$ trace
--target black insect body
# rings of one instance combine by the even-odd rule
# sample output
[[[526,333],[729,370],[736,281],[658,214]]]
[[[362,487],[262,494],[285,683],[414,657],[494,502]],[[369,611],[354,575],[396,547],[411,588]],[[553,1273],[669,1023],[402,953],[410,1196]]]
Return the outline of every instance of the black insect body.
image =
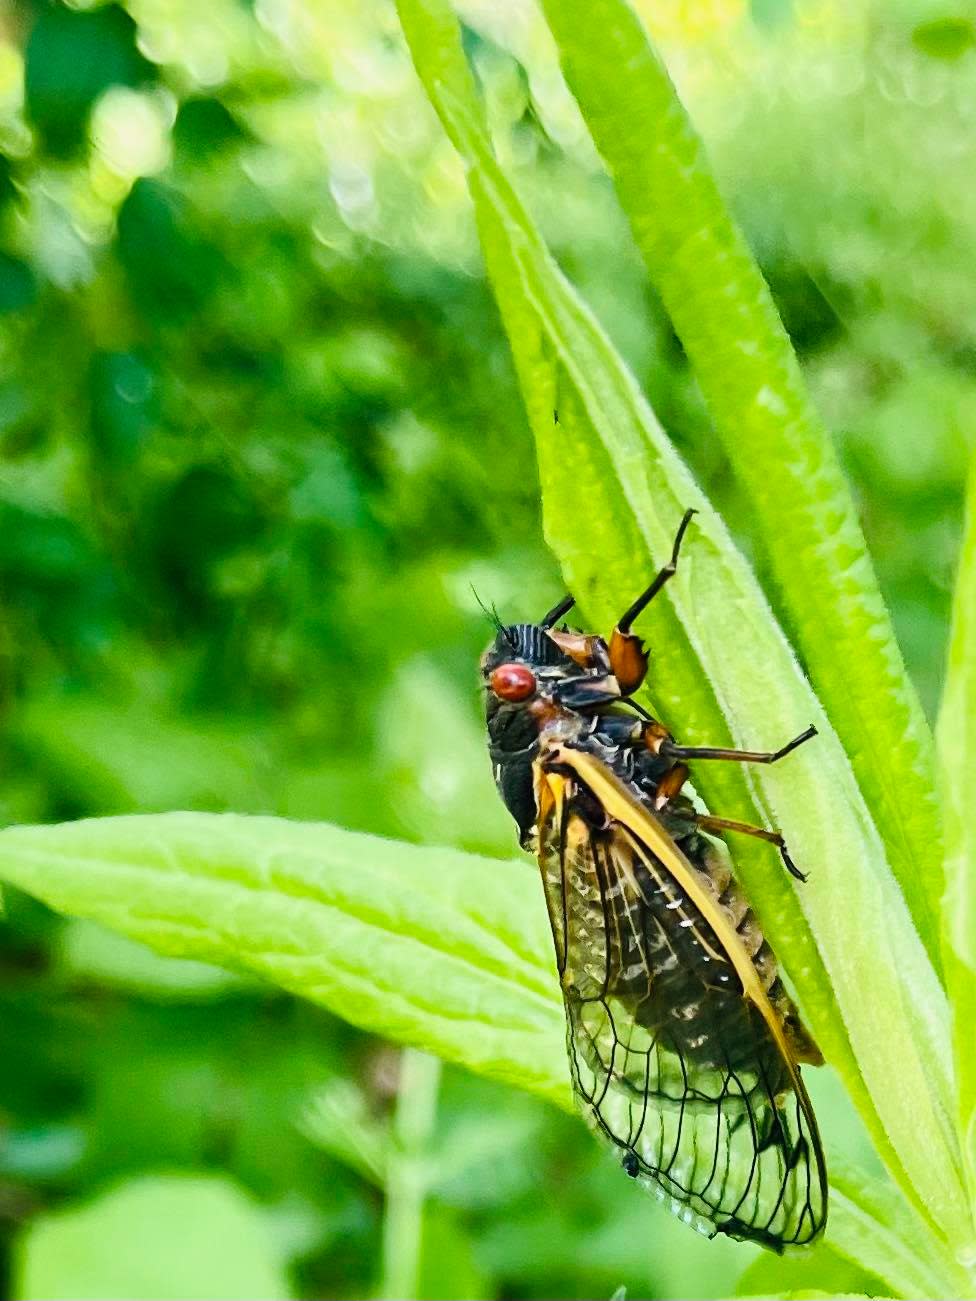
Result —
[[[778,833],[700,814],[682,791],[689,759],[775,762],[815,733],[810,729],[772,753],[679,746],[665,728],[628,699],[645,678],[648,657],[631,624],[675,571],[679,549],[693,512],[687,512],[678,531],[671,560],[621,619],[609,641],[555,626],[573,604],[569,596],[537,625],[501,625],[481,664],[487,695],[489,747],[496,784],[519,829],[520,844],[538,853],[566,1009],[569,1055],[575,1091],[590,1122],[615,1147],[625,1173],[646,1183],[686,1220],[707,1234],[721,1232],[778,1250],[810,1243],[824,1230],[827,1205],[826,1171],[818,1129],[798,1065],[823,1061],[778,978],[776,960],[710,831],[736,831],[776,843],[790,873],[800,877]]]

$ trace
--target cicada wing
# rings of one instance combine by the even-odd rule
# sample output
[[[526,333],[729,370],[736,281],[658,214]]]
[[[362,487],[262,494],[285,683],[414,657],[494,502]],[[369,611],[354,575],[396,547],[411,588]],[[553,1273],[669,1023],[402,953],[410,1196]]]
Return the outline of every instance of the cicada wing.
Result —
[[[596,759],[560,747],[558,774],[551,754],[538,760],[539,854],[567,1013],[569,1055],[575,1092],[594,1128],[617,1149],[624,1169],[666,1200],[675,1212],[705,1233],[721,1232],[777,1249],[811,1242],[822,1231],[826,1216],[826,1181],[822,1150],[813,1111],[775,1010],[769,1005],[748,954],[697,875],[697,892],[675,874],[695,871],[653,815],[624,800],[608,806],[608,795],[624,789],[610,773],[611,786],[603,789],[590,768]],[[595,806],[606,812],[604,826],[592,816]],[[638,812],[654,824],[645,828]]]

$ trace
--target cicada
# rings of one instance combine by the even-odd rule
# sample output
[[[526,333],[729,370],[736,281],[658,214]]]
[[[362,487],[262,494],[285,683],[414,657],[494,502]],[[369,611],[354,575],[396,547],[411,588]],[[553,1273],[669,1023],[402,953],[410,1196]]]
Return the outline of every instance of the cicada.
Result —
[[[690,761],[777,762],[816,733],[812,727],[772,753],[683,745],[631,698],[646,676],[649,656],[632,623],[675,573],[681,544],[694,511],[687,511],[677,532],[670,560],[619,620],[609,640],[556,626],[574,603],[569,595],[537,624],[502,625],[482,659],[490,753],[496,785],[517,825],[521,844],[538,856],[566,1011],[568,1048],[574,1092],[591,1125],[612,1146],[626,1174],[646,1185],[699,1231],[755,1242],[778,1251],[811,1243],[823,1231],[827,1209],[826,1167],[816,1120],[800,1071],[800,1063],[821,1064],[822,1057],[780,980],[775,957],[711,832],[739,832],[776,844],[787,869],[802,880],[779,833],[701,813],[683,791]]]

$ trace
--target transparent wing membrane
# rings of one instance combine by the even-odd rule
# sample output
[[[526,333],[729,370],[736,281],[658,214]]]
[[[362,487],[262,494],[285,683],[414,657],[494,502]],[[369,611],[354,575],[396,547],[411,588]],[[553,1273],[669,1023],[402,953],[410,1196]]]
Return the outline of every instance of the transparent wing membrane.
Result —
[[[575,1090],[592,1125],[616,1148],[624,1170],[668,1202],[673,1210],[704,1233],[722,1232],[778,1249],[810,1242],[824,1228],[826,1192],[822,1153],[812,1109],[780,1027],[771,1025],[772,1006],[762,997],[758,1006],[743,988],[741,949],[733,961],[731,934],[719,934],[641,835],[639,820],[593,819],[593,796],[575,775],[551,778],[541,769],[538,780],[555,784],[540,801],[540,860],[567,1011],[569,1054]],[[651,839],[660,848],[660,823]]]

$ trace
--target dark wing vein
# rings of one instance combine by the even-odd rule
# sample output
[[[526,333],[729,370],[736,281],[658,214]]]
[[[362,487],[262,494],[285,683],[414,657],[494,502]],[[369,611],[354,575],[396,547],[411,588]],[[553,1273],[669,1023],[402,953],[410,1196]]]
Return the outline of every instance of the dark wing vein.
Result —
[[[778,1249],[811,1241],[822,1229],[827,1212],[821,1150],[812,1113],[795,1065],[784,1056],[782,1045],[749,997],[720,939],[668,870],[630,826],[594,829],[573,803],[574,780],[566,779],[540,828],[540,857],[567,1010],[569,1055],[575,1090],[592,1124],[620,1153],[625,1168],[666,1200],[677,1214],[706,1233],[722,1232]]]

